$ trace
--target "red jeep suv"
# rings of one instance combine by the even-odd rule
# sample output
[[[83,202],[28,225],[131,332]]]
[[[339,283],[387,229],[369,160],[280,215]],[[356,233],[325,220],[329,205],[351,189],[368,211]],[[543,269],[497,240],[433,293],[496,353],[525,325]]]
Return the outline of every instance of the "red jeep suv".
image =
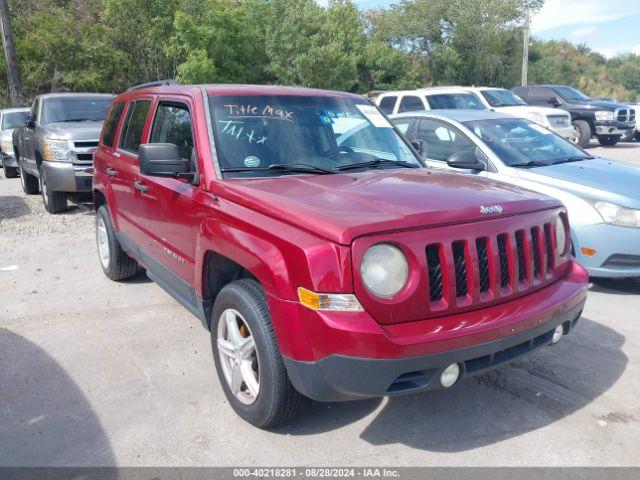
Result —
[[[543,346],[554,344],[572,329],[581,314],[586,298],[587,274],[570,256],[566,210],[557,200],[526,190],[469,176],[424,169],[414,149],[367,99],[353,94],[297,88],[227,85],[186,86],[162,82],[133,88],[114,99],[96,155],[94,187],[98,252],[104,273],[114,281],[132,277],[142,265],[149,276],[202,321],[210,331],[216,369],[231,406],[241,417],[259,427],[271,427],[291,417],[307,397],[321,401],[360,399],[450,387],[466,377],[486,371]]]

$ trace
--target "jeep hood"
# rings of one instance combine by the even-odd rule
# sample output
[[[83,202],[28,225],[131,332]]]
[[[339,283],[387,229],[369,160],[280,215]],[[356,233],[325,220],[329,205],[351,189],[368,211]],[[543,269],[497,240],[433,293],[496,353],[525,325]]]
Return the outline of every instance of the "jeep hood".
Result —
[[[227,199],[340,244],[349,245],[356,237],[380,232],[484,220],[494,217],[514,215],[561,206],[560,202],[551,198],[522,188],[464,174],[442,172],[425,169],[394,169],[345,174],[284,176],[275,178],[231,179],[216,184],[215,193]],[[492,213],[481,213],[481,206],[490,207],[498,205],[502,208],[502,214],[492,208]]]
[[[98,140],[101,133],[103,122],[89,121],[85,121],[81,122],[62,122],[48,123],[42,127],[49,133],[47,136],[54,138],[73,140]]]

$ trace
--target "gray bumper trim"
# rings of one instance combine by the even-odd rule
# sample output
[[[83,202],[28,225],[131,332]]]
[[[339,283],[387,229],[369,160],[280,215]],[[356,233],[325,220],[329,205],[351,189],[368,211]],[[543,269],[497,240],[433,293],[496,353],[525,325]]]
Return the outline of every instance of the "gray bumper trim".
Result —
[[[439,374],[452,363],[458,363],[462,366],[460,380],[492,369],[509,362],[518,357],[550,344],[553,331],[558,325],[564,324],[564,333],[568,334],[581,315],[584,305],[584,301],[572,309],[536,327],[512,336],[458,350],[416,357],[397,359],[380,359],[351,357],[340,355],[332,355],[315,362],[298,361],[282,356],[289,376],[295,388],[304,395],[316,401],[337,401],[354,400],[412,393],[425,390],[442,388],[438,381]]]

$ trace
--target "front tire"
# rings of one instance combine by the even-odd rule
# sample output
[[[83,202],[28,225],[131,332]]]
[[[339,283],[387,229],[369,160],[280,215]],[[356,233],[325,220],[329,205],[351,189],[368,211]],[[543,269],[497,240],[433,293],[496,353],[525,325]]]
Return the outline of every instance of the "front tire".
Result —
[[[51,191],[47,188],[45,175],[43,169],[39,168],[39,174],[40,190],[45,208],[49,213],[54,214],[62,213],[67,210],[67,192]]]
[[[622,136],[611,135],[609,136],[598,136],[598,140],[601,146],[610,147],[610,146],[614,146],[620,141],[621,137]]]
[[[39,191],[39,183],[37,178],[32,175],[28,174],[19,162],[20,176],[22,188],[25,194],[30,195],[37,194]]]
[[[225,286],[217,296],[212,314],[211,329],[212,344],[215,366],[226,397],[234,411],[246,421],[259,428],[270,428],[285,422],[293,417],[300,410],[306,399],[296,391],[290,381],[281,357],[264,292],[259,283],[251,279],[241,279]]]
[[[574,144],[575,143],[582,148],[588,147],[591,136],[591,128],[588,122],[581,120],[577,120],[572,122],[573,127],[576,135]]]
[[[101,205],[96,214],[96,238],[99,258],[102,269],[105,275],[112,280],[117,281],[121,281],[135,276],[138,271],[138,266],[137,262],[127,255],[122,248],[116,236],[108,209],[105,205]]]

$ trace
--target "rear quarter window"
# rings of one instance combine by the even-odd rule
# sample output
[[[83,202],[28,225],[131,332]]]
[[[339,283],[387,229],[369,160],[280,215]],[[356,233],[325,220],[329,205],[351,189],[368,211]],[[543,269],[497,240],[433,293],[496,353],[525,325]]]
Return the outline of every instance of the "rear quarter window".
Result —
[[[102,140],[103,145],[110,147],[114,147],[117,130],[117,127],[123,111],[124,107],[124,103],[120,102],[115,104],[114,104],[108,117],[105,124]]]
[[[124,124],[123,131],[120,141],[120,148],[126,151],[137,155],[139,150],[140,143],[151,104],[151,100],[139,100],[130,104]]]

